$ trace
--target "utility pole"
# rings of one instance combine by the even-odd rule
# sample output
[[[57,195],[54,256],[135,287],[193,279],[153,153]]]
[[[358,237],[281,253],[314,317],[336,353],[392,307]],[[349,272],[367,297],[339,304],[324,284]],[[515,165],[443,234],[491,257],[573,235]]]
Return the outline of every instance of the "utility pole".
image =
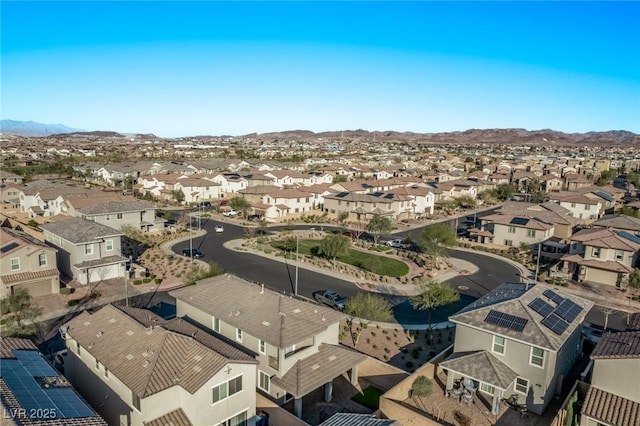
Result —
[[[298,287],[299,267],[299,235],[296,235],[296,261],[295,278],[294,295],[297,295],[298,291]]]
[[[189,242],[190,252],[191,262],[195,261],[194,260],[193,252],[192,227],[192,219],[190,215],[188,215],[189,219],[189,237],[190,235]]]

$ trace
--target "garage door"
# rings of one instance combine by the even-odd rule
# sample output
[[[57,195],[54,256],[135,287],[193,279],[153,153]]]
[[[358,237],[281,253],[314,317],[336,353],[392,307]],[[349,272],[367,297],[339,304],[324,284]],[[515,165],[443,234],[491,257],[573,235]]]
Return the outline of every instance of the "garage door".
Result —
[[[603,284],[611,285],[615,286],[618,274],[615,272],[608,271],[592,268],[588,268],[585,278],[585,281],[588,281]]]
[[[19,284],[14,286],[15,289],[22,288],[27,290],[32,297],[41,296],[51,294],[51,280],[46,280],[42,281],[36,281],[38,282]]]

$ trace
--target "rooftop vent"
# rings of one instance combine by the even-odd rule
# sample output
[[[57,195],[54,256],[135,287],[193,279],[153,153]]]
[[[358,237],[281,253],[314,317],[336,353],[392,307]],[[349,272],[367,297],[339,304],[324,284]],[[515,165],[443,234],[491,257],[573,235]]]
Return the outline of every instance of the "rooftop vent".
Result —
[[[301,312],[302,311],[298,308],[297,308],[293,310],[294,311],[292,312],[297,314]]]
[[[334,361],[337,357],[335,355],[331,355],[328,359],[330,361]]]
[[[103,331],[99,331],[96,335],[96,337],[101,337],[104,333]]]
[[[111,323],[115,323],[117,320],[113,318],[112,318],[108,321]]]
[[[91,323],[90,321],[87,321],[83,323],[84,326],[88,326],[92,324]]]
[[[262,321],[262,325],[266,326],[270,326],[270,322],[266,321]]]
[[[127,336],[131,336],[135,333],[131,330],[128,330],[125,334],[129,335]]]
[[[313,370],[318,370],[316,369],[320,368],[320,365],[319,364],[315,364],[310,367]]]
[[[148,367],[150,364],[151,363],[147,360],[146,359],[143,363],[143,367]]]
[[[135,357],[131,354],[127,354],[125,358],[128,360],[131,360]]]

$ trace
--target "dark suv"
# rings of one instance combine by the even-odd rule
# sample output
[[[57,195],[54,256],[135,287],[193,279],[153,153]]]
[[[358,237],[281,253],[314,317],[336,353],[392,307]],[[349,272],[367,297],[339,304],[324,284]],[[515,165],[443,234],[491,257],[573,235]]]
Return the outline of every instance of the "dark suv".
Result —
[[[204,257],[204,254],[198,249],[183,248],[182,253],[185,256],[195,258],[200,258]]]

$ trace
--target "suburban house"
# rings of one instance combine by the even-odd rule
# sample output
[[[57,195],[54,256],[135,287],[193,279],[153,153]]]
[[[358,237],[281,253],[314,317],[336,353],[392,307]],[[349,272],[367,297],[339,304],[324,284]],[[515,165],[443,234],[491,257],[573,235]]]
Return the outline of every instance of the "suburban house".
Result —
[[[310,212],[314,210],[315,204],[313,195],[303,189],[284,189],[276,186],[264,185],[242,189],[238,192],[252,205],[254,212],[268,219],[275,219],[290,214]]]
[[[60,286],[59,279],[59,272],[56,266],[56,250],[31,236],[23,232],[8,228],[0,227],[0,300],[20,288],[26,289],[32,297],[54,294],[58,294]]]
[[[66,375],[93,407],[112,425],[139,425],[152,426],[177,425],[255,425],[256,381],[256,362],[253,356],[181,318],[166,321],[147,310],[109,305],[91,314],[85,311],[61,327],[67,349],[64,365]]]
[[[571,244],[569,253],[561,258],[563,264],[559,266],[563,272],[571,275],[572,279],[582,282],[586,281],[611,285],[622,288],[626,285],[629,275],[638,264],[640,257],[640,237],[625,231],[615,232],[609,229],[597,228],[580,230],[570,238]]]
[[[594,304],[574,296],[568,297],[555,289],[541,284],[512,283],[502,285],[474,302],[449,318],[456,326],[453,353],[438,365],[447,372],[447,389],[452,389],[456,380],[463,379],[472,381],[474,391],[487,401],[488,406],[496,406],[502,398],[513,397],[535,414],[541,414],[554,397],[559,394],[563,382],[581,351],[582,338],[581,333],[583,319]]]
[[[0,183],[9,183],[22,184],[24,177],[4,170],[0,170]]]
[[[629,331],[605,334],[595,347],[591,355],[593,363],[590,387],[587,391],[581,410],[580,426],[640,426],[640,369],[640,331]]]
[[[176,299],[177,315],[193,320],[256,353],[259,363],[256,382],[259,390],[282,405],[294,398],[294,412],[300,418],[302,414],[302,398],[313,390],[324,387],[325,400],[330,401],[332,396],[333,379],[350,370],[351,384],[357,384],[358,366],[367,356],[339,346],[339,323],[346,316],[337,311],[292,297],[276,293],[232,275],[226,274],[200,281],[195,285],[169,292]]]
[[[115,200],[95,204],[82,208],[76,210],[76,216],[105,225],[120,231],[128,227],[137,230],[141,230],[147,232],[160,230],[164,228],[164,219],[156,217],[157,208],[155,204],[144,200],[132,200],[126,201],[122,200],[116,201]]]
[[[552,201],[569,210],[574,217],[580,219],[582,223],[589,224],[601,217],[601,211],[603,204],[599,199],[587,197],[585,195],[577,193],[560,192],[558,193],[552,193],[550,197]]]
[[[12,182],[0,183],[0,201],[3,209],[9,208],[14,209],[18,209],[20,205],[20,192],[22,188],[22,185]]]
[[[77,196],[91,192],[91,189],[71,187],[61,184],[54,184],[48,181],[35,181],[22,188],[19,195],[20,203],[20,211],[28,214],[30,218],[41,217],[50,217],[62,213],[61,208],[61,201],[64,197]]]
[[[220,198],[232,198],[241,190],[248,187],[248,180],[244,177],[236,173],[218,173],[213,175],[210,179],[213,182],[220,184]]]
[[[148,164],[133,162],[114,163],[105,165],[97,170],[94,176],[108,185],[114,187],[125,187],[132,184],[137,181],[144,171],[148,168]]]
[[[176,180],[173,190],[180,191],[184,194],[184,202],[188,204],[193,204],[220,198],[221,190],[221,185],[208,179],[184,176]]]
[[[349,213],[349,219],[360,221],[366,221],[375,215],[385,216],[395,220],[408,219],[414,217],[414,204],[410,196],[391,193],[381,193],[381,192],[362,194],[356,193],[342,192],[336,194],[326,195],[324,198],[324,211],[328,213],[338,215],[344,212]]]
[[[625,231],[636,235],[640,235],[640,219],[634,217],[623,215],[615,215],[606,215],[591,224],[592,228],[607,228],[616,231]]]
[[[555,192],[561,192],[563,185],[563,181],[560,177],[553,174],[545,174],[539,178],[541,189],[543,191],[546,193]]]
[[[482,217],[482,229],[478,232],[471,231],[471,235],[477,234],[478,238],[480,242],[488,242],[513,247],[519,247],[523,244],[530,246],[545,241],[554,235],[554,224],[545,221],[535,216],[535,214],[518,215],[506,214],[494,214]]]
[[[34,343],[27,339],[4,337],[0,337],[0,363],[2,367],[0,374],[0,405],[3,411],[2,415],[3,425],[10,426],[26,425],[36,426],[106,426],[107,424],[78,393],[71,385],[68,380],[52,367],[38,350]]]
[[[531,217],[536,217],[548,223],[552,223],[554,226],[553,236],[559,239],[568,239],[573,233],[579,222],[571,213],[571,212],[558,204],[551,202],[545,202],[541,204],[533,204],[508,201],[496,211],[500,214],[507,214]]]
[[[76,280],[84,285],[109,279],[118,278],[124,278],[127,258],[123,257],[121,253],[121,238],[124,234],[114,228],[95,222],[77,217],[53,222],[42,225],[45,242],[58,250],[57,257],[57,265],[60,272]]]

